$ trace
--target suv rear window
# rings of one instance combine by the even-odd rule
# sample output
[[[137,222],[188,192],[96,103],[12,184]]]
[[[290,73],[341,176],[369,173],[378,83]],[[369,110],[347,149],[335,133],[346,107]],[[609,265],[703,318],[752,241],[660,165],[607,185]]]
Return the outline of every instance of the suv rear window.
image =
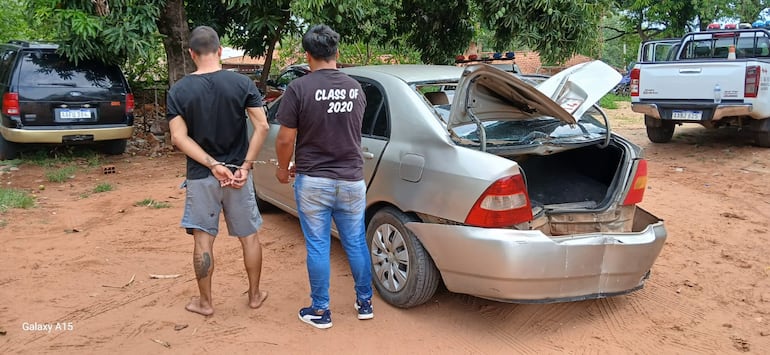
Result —
[[[116,66],[93,61],[82,61],[75,65],[58,54],[53,52],[30,52],[25,54],[21,65],[20,80],[19,86],[58,87],[99,88],[107,89],[124,86],[120,69]]]

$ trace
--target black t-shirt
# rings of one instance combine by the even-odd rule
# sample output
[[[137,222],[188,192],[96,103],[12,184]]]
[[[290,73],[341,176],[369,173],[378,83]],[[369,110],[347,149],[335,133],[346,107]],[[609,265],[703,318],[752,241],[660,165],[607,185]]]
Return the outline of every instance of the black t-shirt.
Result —
[[[262,107],[262,97],[253,81],[244,75],[226,70],[220,70],[212,73],[187,75],[174,84],[167,95],[167,120],[179,116],[185,121],[189,136],[200,145],[202,149],[218,161],[238,165],[242,164],[247,153],[249,141],[248,137],[246,107]],[[202,179],[212,174],[209,168],[187,157],[187,179]]]
[[[295,161],[297,173],[305,174],[311,176],[353,181],[363,180],[363,160],[361,148],[361,129],[366,100],[363,90],[358,82],[342,72],[332,69],[324,69],[312,72],[291,82],[282,97],[277,114],[277,118],[281,125],[297,129]]]

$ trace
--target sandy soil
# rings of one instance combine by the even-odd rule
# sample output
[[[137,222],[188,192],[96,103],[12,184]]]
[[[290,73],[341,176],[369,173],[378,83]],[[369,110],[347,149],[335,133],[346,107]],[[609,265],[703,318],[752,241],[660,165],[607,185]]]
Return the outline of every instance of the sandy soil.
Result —
[[[0,215],[0,353],[436,353],[440,354],[585,353],[768,353],[770,347],[770,149],[757,148],[729,129],[708,131],[698,126],[679,127],[672,143],[656,146],[647,141],[641,117],[624,107],[610,112],[614,129],[645,148],[651,173],[643,207],[666,220],[669,238],[645,288],[629,295],[600,300],[546,305],[522,305],[499,303],[441,291],[424,306],[406,310],[391,307],[375,296],[375,320],[357,321],[353,308],[352,280],[340,245],[335,242],[332,253],[332,305],[334,328],[322,332],[297,321],[296,311],[308,302],[303,240],[296,218],[275,210],[263,210],[265,224],[260,237],[264,247],[263,286],[271,295],[260,310],[247,308],[245,275],[238,240],[222,236],[215,245],[216,269],[214,280],[215,316],[203,317],[183,310],[186,303],[197,292],[191,262],[192,242],[178,226],[183,207],[184,158],[178,152],[152,158],[140,155],[106,158],[100,164],[116,166],[116,174],[103,174],[102,166],[90,167],[83,161],[71,181],[59,184],[45,181],[45,168],[25,164],[0,176],[0,184],[32,191],[38,200],[36,208],[11,210]],[[139,207],[135,203],[148,198],[169,204],[169,208]],[[94,194],[94,186],[107,181],[115,190]],[[177,278],[151,279],[150,274],[181,275]],[[28,329],[34,325],[52,325],[52,331]]]

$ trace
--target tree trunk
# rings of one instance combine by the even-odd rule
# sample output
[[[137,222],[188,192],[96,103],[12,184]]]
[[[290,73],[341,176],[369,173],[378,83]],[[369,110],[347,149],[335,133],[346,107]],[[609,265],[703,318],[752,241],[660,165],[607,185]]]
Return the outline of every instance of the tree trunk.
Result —
[[[167,57],[169,86],[172,85],[186,74],[195,71],[195,66],[187,50],[189,43],[189,34],[190,30],[187,21],[183,0],[167,0],[165,7],[161,8],[161,13],[157,23],[158,30],[164,36],[163,42]]]
[[[263,66],[259,84],[264,93],[266,94],[266,82],[269,76],[272,65],[273,56],[276,46],[282,35],[291,17],[291,13],[289,9],[286,9],[283,20],[277,29],[276,32],[275,38],[271,38],[265,56],[265,61]]]

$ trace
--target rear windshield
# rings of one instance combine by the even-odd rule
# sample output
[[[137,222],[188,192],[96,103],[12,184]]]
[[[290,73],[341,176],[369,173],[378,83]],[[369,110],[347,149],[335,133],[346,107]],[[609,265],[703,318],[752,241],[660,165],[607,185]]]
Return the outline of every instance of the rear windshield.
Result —
[[[119,68],[114,65],[106,65],[100,62],[92,61],[80,61],[77,66],[56,53],[50,52],[31,52],[25,54],[21,65],[20,78],[20,86],[57,87],[100,88],[109,89],[115,87],[123,87],[122,75]]]
[[[735,50],[736,58],[770,57],[770,40],[767,33],[763,31],[750,32],[718,32],[712,33],[708,32],[693,34],[690,41],[685,42],[685,45],[680,55],[680,59],[701,59],[705,58],[724,59],[728,57],[730,46],[735,46]]]

